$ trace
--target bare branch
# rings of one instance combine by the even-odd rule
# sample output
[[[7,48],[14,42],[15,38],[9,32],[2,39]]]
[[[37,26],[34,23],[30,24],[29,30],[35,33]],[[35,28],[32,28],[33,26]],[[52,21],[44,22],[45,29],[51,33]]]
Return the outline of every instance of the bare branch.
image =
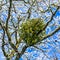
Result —
[[[8,56],[8,55],[5,51],[4,45],[5,46],[6,45],[4,40],[5,36],[5,29],[2,25],[0,21],[1,28],[2,26],[3,33],[2,44],[2,49],[3,53],[7,60],[9,59]]]
[[[42,40],[43,40],[51,36],[56,33],[56,32],[60,30],[60,27],[59,27],[54,30],[54,31],[47,35],[42,38]]]
[[[15,60],[19,60],[19,57],[20,59],[22,55],[23,55],[26,50],[28,46],[25,45],[22,49],[21,53],[18,55],[18,53]]]
[[[8,12],[8,17],[6,21],[6,30],[5,28],[8,38],[8,40],[11,46],[15,51],[16,52],[18,52],[16,46],[11,42],[11,38],[10,34],[8,30],[8,22],[10,18],[10,14],[12,5],[12,0],[10,0],[10,6]]]
[[[59,8],[59,5],[54,13],[53,15],[52,13],[51,19],[48,21],[42,31],[41,29],[37,34],[38,36],[40,33],[41,32],[46,29],[46,28],[53,19],[53,18],[58,10],[59,10],[60,7]]]

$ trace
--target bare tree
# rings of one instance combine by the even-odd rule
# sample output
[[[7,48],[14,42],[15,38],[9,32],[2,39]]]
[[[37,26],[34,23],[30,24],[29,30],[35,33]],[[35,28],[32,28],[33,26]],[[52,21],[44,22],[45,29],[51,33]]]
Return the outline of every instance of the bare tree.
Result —
[[[43,43],[43,44],[47,42],[48,41],[45,41],[46,39],[52,36],[57,32],[60,30],[60,26],[58,25],[56,25],[56,23],[50,25],[51,22],[55,20],[54,19],[56,15],[57,12],[60,11],[60,4],[59,6],[60,1],[59,1],[55,3],[56,2],[51,2],[51,0],[46,0],[48,1],[42,0],[25,0],[27,1],[23,0],[18,1],[12,0],[6,0],[5,3],[2,1],[0,3],[0,29],[2,37],[1,36],[0,40],[2,40],[2,45],[1,43],[2,47],[1,45],[3,53],[7,60],[11,60],[14,56],[15,60],[19,60],[22,56],[24,53],[28,53],[26,51],[27,48],[32,46],[37,49],[42,51],[44,53],[44,57],[45,56],[50,59],[44,52],[43,50],[37,47],[39,45]],[[47,30],[45,29],[49,26],[53,26],[53,25],[57,27],[57,28],[52,31],[51,33],[47,34],[44,36],[43,36],[41,40],[40,40],[36,43],[32,45],[28,45],[20,36],[19,34],[19,30],[21,26],[25,21],[35,19],[35,20],[38,19],[38,18],[43,20],[45,23],[44,27],[42,28],[44,29],[38,30],[38,32],[36,34],[37,38],[41,33],[42,32]],[[17,8],[22,7],[21,5],[25,6],[26,8],[25,12],[23,12]],[[2,16],[2,12],[4,12],[5,10],[6,15],[6,19],[4,20]],[[36,13],[38,17],[37,18],[35,17],[32,18],[33,13]],[[45,15],[48,13],[49,13],[49,15]],[[27,60],[30,60],[28,58],[27,56]],[[17,50],[19,49],[22,51]],[[19,47],[20,45],[21,47],[22,48]],[[15,14],[15,18],[14,16]],[[42,42],[43,40],[44,42]],[[21,45],[22,43],[22,47]],[[43,60],[43,58],[41,59]]]

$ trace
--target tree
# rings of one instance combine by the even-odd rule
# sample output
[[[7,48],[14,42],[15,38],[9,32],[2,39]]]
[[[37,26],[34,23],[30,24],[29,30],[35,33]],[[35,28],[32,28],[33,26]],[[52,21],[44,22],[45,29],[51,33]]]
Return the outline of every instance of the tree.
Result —
[[[60,1],[56,1],[55,3],[55,0],[53,2],[50,0],[44,1],[46,0],[23,0],[19,1],[7,0],[9,1],[5,0],[4,1],[6,2],[0,1],[0,17],[1,15],[0,20],[0,29],[2,37],[1,36],[0,40],[2,40],[2,44],[1,45],[3,53],[6,58],[6,60],[10,60],[10,59],[14,58],[14,60],[19,60],[26,51],[27,48],[32,46],[33,47],[38,49],[42,51],[47,58],[49,57],[44,53],[44,51],[42,49],[38,48],[38,45],[41,45],[43,42],[43,44],[47,42],[46,39],[52,36],[57,32],[60,30],[60,26],[55,23],[55,22],[52,24],[52,21],[56,21],[55,19],[56,19],[55,17],[57,12],[60,11],[60,4],[59,6]],[[27,24],[30,23],[32,27],[37,28],[35,29],[34,30],[34,34],[32,35],[34,39],[34,44],[31,44],[32,42],[28,43],[28,45],[26,41],[22,39],[23,38],[26,39],[28,42],[30,41],[31,39],[32,41],[32,38],[28,41],[28,39],[27,40],[26,38],[29,34],[30,36],[30,33],[26,35],[27,31],[25,34],[25,30],[20,29],[21,25],[23,28],[23,29],[27,27],[29,27],[31,27]],[[45,34],[46,32],[46,30],[48,26],[53,26],[58,27],[54,29],[51,33],[47,34]],[[42,33],[44,30],[44,34],[41,40],[38,39],[39,41],[35,43],[35,39],[39,36],[40,37],[39,35],[42,35]],[[25,9],[24,11],[26,12],[24,12],[17,8],[20,8],[18,7],[23,8],[20,6],[25,6],[26,11]],[[44,22],[44,24],[42,27],[43,27],[42,29],[38,26],[40,26],[40,21],[42,24],[43,24],[42,22]],[[37,27],[36,25],[38,24],[33,22],[35,21],[38,22],[39,24]],[[5,19],[3,19],[3,14],[5,17]],[[23,35],[22,33],[24,32],[25,35]],[[42,18],[43,21],[41,22],[41,20]],[[33,24],[36,24],[35,27]],[[22,38],[21,38],[22,35],[24,36]],[[38,20],[36,21],[36,19],[40,19]],[[35,30],[37,30],[37,34],[36,32]],[[32,36],[27,37],[30,38]],[[35,16],[34,18],[33,13]],[[23,48],[18,47],[20,46]],[[28,58],[26,55],[27,59],[28,60]],[[57,42],[57,40],[54,41]],[[37,13],[37,18],[36,16]],[[26,29],[29,30],[28,28]],[[23,46],[20,45],[22,44]],[[24,26],[23,24],[24,22]],[[26,36],[25,38],[24,37],[25,36]],[[41,59],[43,60],[43,58]],[[22,3],[24,4],[21,4]],[[32,17],[33,15],[33,18]],[[58,20],[59,22],[59,19]],[[32,23],[31,22],[32,20]],[[26,22],[28,23],[25,23]],[[22,51],[19,51],[20,50]]]

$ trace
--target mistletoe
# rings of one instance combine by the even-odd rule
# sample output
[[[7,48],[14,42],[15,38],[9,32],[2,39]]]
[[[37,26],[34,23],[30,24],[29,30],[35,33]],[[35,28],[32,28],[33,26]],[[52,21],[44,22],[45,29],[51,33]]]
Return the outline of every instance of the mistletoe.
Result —
[[[31,19],[26,21],[22,23],[19,29],[19,31],[20,37],[24,40],[22,41],[26,41],[24,42],[29,46],[36,44],[36,43],[42,39],[45,34],[45,31],[43,31],[39,34],[39,37],[37,34],[40,30],[44,30],[43,29],[45,25],[43,20],[39,18],[35,19]]]

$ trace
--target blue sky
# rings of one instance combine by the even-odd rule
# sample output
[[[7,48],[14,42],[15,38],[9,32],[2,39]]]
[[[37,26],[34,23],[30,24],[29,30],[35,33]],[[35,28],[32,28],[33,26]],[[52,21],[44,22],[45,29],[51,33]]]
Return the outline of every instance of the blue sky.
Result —
[[[56,54],[56,55],[59,59],[60,60],[60,53],[58,52],[57,51],[56,45],[57,46],[59,50],[60,48],[60,42],[57,36],[58,34],[60,34],[60,33],[59,33],[60,32],[60,31],[59,32],[55,34],[54,33],[53,37],[50,37],[48,38],[51,42],[49,42],[45,44],[47,47],[43,46],[40,46],[40,48],[41,48],[46,51],[46,50],[50,50],[47,54],[52,57],[54,54],[55,52]],[[30,53],[32,53],[33,59],[31,57],[31,60],[36,59],[34,58],[39,56],[38,52],[40,51],[33,49],[35,48],[28,48],[26,51]],[[47,34],[52,31],[57,27],[55,26],[51,26],[49,29],[49,26],[46,30],[46,32]],[[0,60],[5,60],[4,56],[0,47]],[[2,19],[5,20],[6,20],[6,16],[4,11],[2,14],[4,18]],[[58,11],[55,16],[55,17],[60,16],[60,11]],[[23,9],[25,7],[21,8],[17,8],[25,12],[27,11]],[[37,17],[37,14],[34,13],[34,15],[33,13],[34,17]],[[55,40],[58,40],[58,42],[55,42]],[[22,58],[19,60],[24,60]],[[33,52],[36,51],[36,53]],[[33,17],[33,16],[32,15],[32,17]],[[60,22],[60,21],[59,20],[59,22]],[[54,41],[52,41],[52,40],[53,40]],[[53,45],[55,46],[52,46]]]
[[[60,60],[60,54],[56,52],[56,49],[49,44],[55,44],[55,45],[58,45],[55,42],[49,43],[46,44],[48,47],[46,48],[46,47],[42,46],[41,48],[45,50],[47,50],[47,49],[51,49],[51,51],[48,54],[51,56],[53,56],[54,53],[56,53],[56,55],[59,59]],[[3,55],[1,48],[0,48],[0,60],[5,60],[4,56]],[[31,48],[29,48],[27,49],[28,52],[34,52],[35,50]],[[33,55],[34,57],[38,57],[40,55],[36,53],[33,53]],[[58,37],[56,36],[56,34],[55,35],[53,35],[53,38],[55,40],[55,39],[58,39]],[[50,29],[48,27],[47,29],[46,32],[48,35]],[[59,14],[60,14],[60,12],[59,11],[56,13],[56,16],[60,16]],[[56,28],[54,27],[52,25],[51,30],[54,30]],[[6,17],[5,17],[5,15],[3,15],[4,16],[4,21]],[[51,38],[49,38],[51,40]],[[60,43],[57,43],[60,44]],[[21,59],[22,60],[22,58]],[[43,47],[43,48],[42,47]],[[59,48],[60,48],[60,47]]]

